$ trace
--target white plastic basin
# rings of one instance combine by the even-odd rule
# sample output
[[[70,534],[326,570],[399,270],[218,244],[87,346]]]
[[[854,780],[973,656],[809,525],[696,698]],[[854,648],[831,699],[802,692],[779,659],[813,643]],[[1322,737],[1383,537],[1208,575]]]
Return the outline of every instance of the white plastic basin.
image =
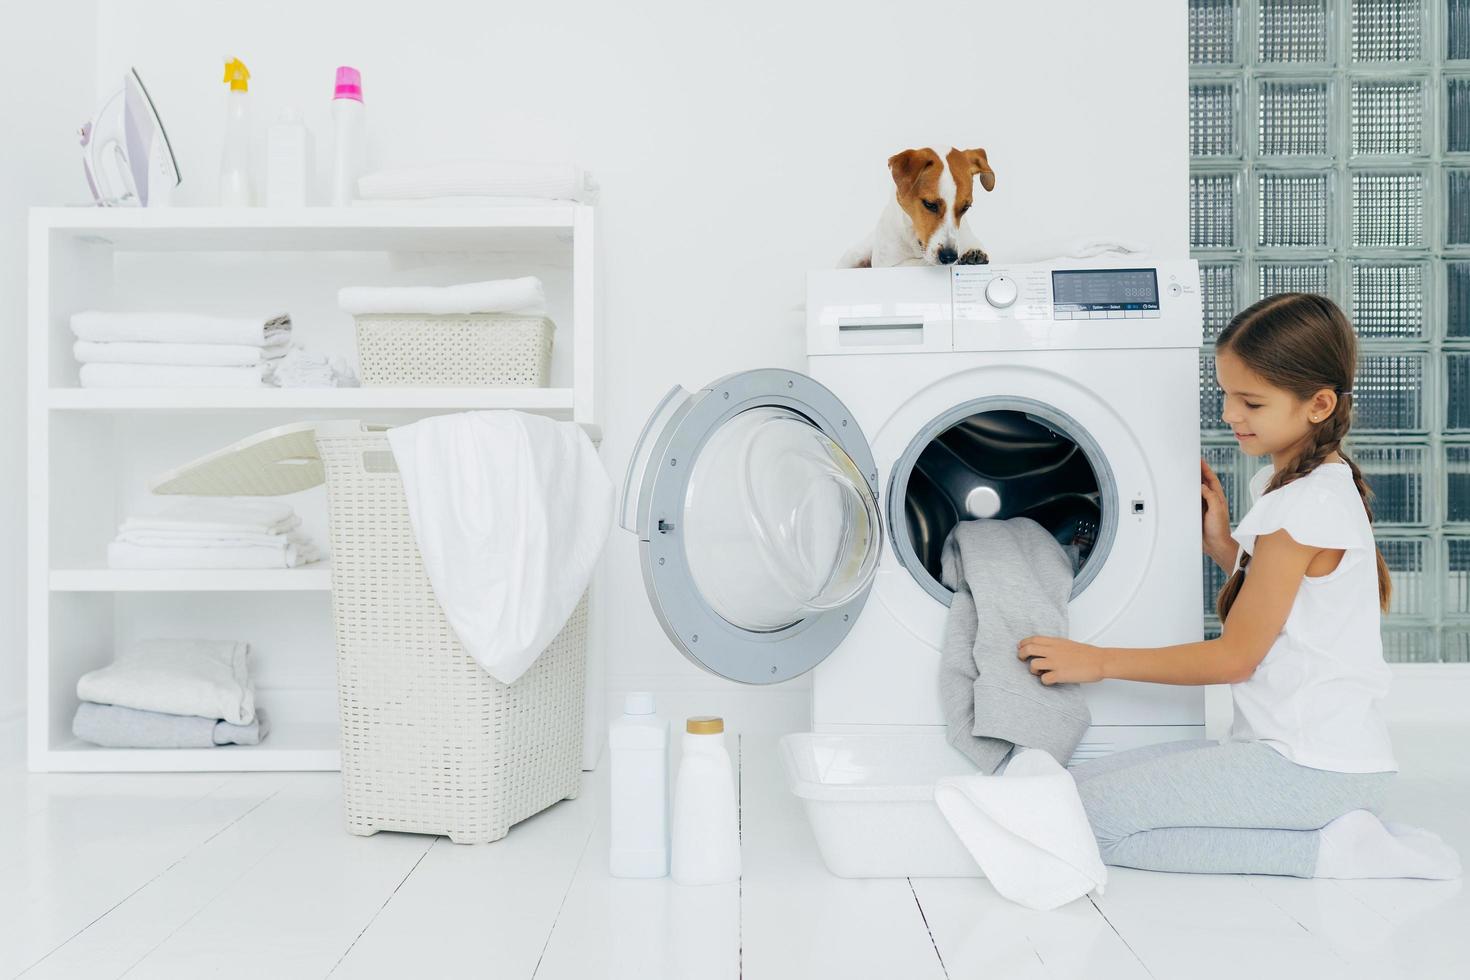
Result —
[[[983,877],[982,871],[951,830],[934,801],[934,785],[942,778],[976,772],[978,767],[944,741],[943,733],[910,735],[793,733],[780,738],[779,751],[790,791],[802,800],[825,865],[835,875],[853,878],[924,877]]]

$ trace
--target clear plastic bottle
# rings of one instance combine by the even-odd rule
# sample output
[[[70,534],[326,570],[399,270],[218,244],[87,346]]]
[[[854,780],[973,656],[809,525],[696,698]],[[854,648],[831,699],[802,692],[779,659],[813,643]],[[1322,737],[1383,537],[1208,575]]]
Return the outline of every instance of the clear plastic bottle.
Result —
[[[740,844],[733,767],[724,743],[724,724],[720,717],[703,716],[688,718],[682,742],[682,756],[675,786],[672,840],[671,873],[675,883],[687,885],[719,884],[738,880],[741,870]]]
[[[644,691],[627,694],[623,715],[609,724],[610,792],[609,869],[613,877],[648,878],[664,877],[669,872],[669,764],[670,722],[656,715],[653,695]]]
[[[363,168],[365,139],[365,116],[360,73],[355,67],[341,66],[337,70],[332,108],[335,136],[331,194],[331,204],[340,207],[350,205],[356,195],[356,182]]]
[[[250,127],[248,109],[248,83],[250,72],[238,57],[226,60],[223,81],[228,84],[226,129],[221,161],[219,196],[220,205],[226,207],[248,207],[254,203],[250,177]]]

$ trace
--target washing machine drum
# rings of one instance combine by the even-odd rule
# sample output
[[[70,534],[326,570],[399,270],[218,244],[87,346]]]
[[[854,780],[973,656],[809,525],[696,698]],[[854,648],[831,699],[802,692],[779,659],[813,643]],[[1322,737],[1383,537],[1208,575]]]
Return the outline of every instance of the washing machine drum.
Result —
[[[1093,555],[1102,523],[1099,478],[1085,451],[1075,439],[1031,414],[1015,410],[994,410],[967,416],[922,445],[908,472],[902,496],[902,517],[915,562],[934,580],[939,580],[942,545],[957,523],[967,520],[1029,518],[1046,527],[1070,554],[1079,572]]]

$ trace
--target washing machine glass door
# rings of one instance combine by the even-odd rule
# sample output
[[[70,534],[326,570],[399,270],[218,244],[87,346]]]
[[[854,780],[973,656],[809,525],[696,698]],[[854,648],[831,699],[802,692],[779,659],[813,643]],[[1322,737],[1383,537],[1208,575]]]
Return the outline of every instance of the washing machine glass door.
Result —
[[[831,392],[801,373],[771,369],[733,374],[699,391],[672,390],[651,416],[631,459],[623,495],[623,526],[638,535],[645,581],[652,606],[669,637],[690,660],[713,673],[746,683],[773,683],[805,673],[827,656],[847,633],[872,584],[882,542],[875,466],[868,445],[849,412]]]

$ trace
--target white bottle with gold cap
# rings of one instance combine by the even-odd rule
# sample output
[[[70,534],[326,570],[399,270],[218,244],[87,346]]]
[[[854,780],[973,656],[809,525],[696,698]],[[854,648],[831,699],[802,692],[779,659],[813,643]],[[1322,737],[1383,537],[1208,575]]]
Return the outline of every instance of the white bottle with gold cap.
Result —
[[[741,871],[738,820],[733,767],[724,743],[724,724],[720,717],[700,716],[688,718],[682,741],[682,757],[675,786],[673,813],[671,875],[676,883],[687,885],[719,884],[738,880]]]

